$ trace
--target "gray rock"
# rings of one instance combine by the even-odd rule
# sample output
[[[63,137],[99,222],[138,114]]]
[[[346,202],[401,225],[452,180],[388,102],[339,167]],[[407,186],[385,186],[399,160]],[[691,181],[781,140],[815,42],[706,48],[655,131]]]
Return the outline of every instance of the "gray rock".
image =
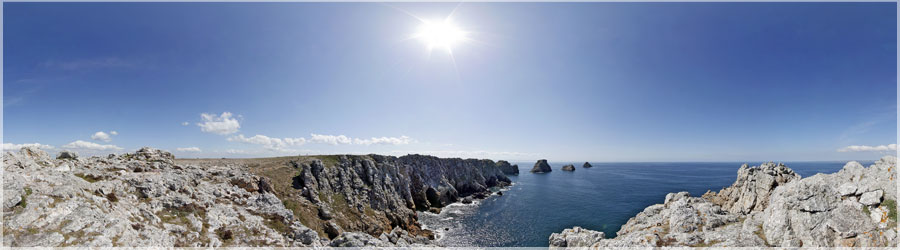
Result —
[[[768,204],[769,196],[777,187],[794,180],[802,178],[792,170],[781,163],[777,164],[771,162],[748,168],[747,164],[742,165],[738,172],[738,177],[734,184],[721,190],[717,193],[713,192],[707,192],[703,197],[721,206],[728,211],[735,213],[747,214],[754,211],[761,211],[765,209]]]
[[[552,172],[552,170],[546,159],[541,159],[536,162],[534,166],[531,170],[530,172],[533,173],[547,173]]]
[[[589,168],[593,167],[589,162],[585,162],[583,165],[583,168]]]
[[[560,233],[553,233],[549,239],[551,248],[554,247],[589,247],[593,244],[605,238],[605,234],[602,232],[584,229],[580,227],[576,227],[564,230]]]
[[[771,164],[753,170],[745,165],[739,171],[739,176],[734,184],[716,193],[709,192],[701,198],[693,198],[686,192],[667,194],[663,204],[650,205],[620,228],[616,238],[592,240],[578,243],[578,246],[588,246],[592,248],[625,247],[685,246],[790,247],[896,247],[898,239],[896,225],[896,219],[889,216],[891,208],[882,205],[874,207],[883,200],[896,200],[896,171],[896,156],[886,156],[867,169],[856,162],[849,162],[839,173],[818,175],[801,179],[788,169]],[[550,235],[550,245],[556,247],[571,245],[565,235],[569,235],[573,229],[566,229],[563,233]],[[775,185],[769,189],[765,185]]]
[[[863,193],[859,200],[860,203],[864,205],[872,206],[880,204],[882,200],[881,200],[884,192],[881,190],[874,190],[876,191],[872,191],[864,193]]]
[[[510,165],[510,163],[504,160],[501,160],[497,162],[497,166],[504,174],[509,175],[518,175],[519,173],[518,165]]]
[[[563,171],[575,171],[575,169],[574,165],[570,164],[566,164],[568,165],[564,165],[561,169]]]
[[[74,152],[68,151],[62,151],[57,155],[56,159],[69,159],[74,160],[78,159],[78,155]]]

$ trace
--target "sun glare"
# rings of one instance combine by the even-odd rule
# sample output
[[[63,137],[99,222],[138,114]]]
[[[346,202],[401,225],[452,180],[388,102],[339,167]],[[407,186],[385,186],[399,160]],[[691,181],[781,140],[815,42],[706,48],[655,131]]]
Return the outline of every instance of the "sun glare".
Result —
[[[428,21],[423,21],[422,25],[419,26],[418,32],[413,36],[421,40],[428,46],[429,50],[436,48],[442,48],[449,51],[456,44],[466,39],[466,32],[462,30],[454,24],[448,20],[438,21],[440,22]]]

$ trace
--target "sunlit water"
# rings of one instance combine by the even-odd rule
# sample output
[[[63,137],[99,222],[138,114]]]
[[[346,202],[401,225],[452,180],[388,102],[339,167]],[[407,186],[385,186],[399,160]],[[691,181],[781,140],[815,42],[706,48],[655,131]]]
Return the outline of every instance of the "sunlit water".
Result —
[[[708,190],[716,191],[733,183],[741,163],[593,163],[594,167],[586,169],[577,164],[574,173],[559,170],[564,163],[551,163],[554,172],[543,174],[528,173],[533,163],[520,163],[520,176],[509,176],[514,185],[503,190],[503,196],[495,195],[470,205],[454,204],[444,208],[441,214],[419,213],[420,220],[426,227],[435,231],[439,242],[446,246],[530,247],[548,246],[549,234],[575,226],[602,231],[609,237],[615,237],[615,233],[629,219],[649,205],[662,203],[666,194],[671,192],[688,191],[693,196],[700,196]],[[817,173],[832,173],[841,169],[846,162],[796,162],[785,164],[803,177],[811,176]],[[873,162],[861,162],[867,167]]]

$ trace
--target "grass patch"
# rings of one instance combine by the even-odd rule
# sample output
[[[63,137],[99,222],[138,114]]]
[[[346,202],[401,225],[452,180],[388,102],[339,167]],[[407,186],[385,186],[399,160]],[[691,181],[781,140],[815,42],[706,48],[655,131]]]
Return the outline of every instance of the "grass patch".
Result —
[[[868,206],[863,206],[862,210],[864,214],[865,213],[868,216],[870,216],[871,212],[868,208]]]
[[[893,221],[897,223],[897,204],[895,200],[889,199],[885,199],[881,204],[881,206],[885,206],[889,210],[888,214],[888,218]]]
[[[94,183],[98,181],[102,180],[102,178],[97,176],[90,175],[86,175],[82,173],[77,173],[74,175],[80,178],[81,178],[90,183]]]
[[[325,167],[334,167],[339,165],[341,155],[322,155],[318,156],[314,156],[313,158],[320,159]]]
[[[199,205],[193,203],[181,207],[169,208],[164,209],[157,213],[157,215],[163,223],[173,224],[185,226],[188,228],[191,228],[191,222],[188,218],[189,214],[194,214],[194,216],[203,221],[206,217],[206,213],[205,208]]]

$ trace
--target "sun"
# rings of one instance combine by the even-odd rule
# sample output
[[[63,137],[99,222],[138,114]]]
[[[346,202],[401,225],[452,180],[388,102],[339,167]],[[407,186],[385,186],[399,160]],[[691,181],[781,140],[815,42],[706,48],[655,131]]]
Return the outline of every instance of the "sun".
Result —
[[[450,51],[452,47],[467,39],[467,32],[461,29],[449,19],[447,19],[440,21],[423,21],[414,37],[420,39],[427,45],[429,50],[436,48],[441,48]]]

